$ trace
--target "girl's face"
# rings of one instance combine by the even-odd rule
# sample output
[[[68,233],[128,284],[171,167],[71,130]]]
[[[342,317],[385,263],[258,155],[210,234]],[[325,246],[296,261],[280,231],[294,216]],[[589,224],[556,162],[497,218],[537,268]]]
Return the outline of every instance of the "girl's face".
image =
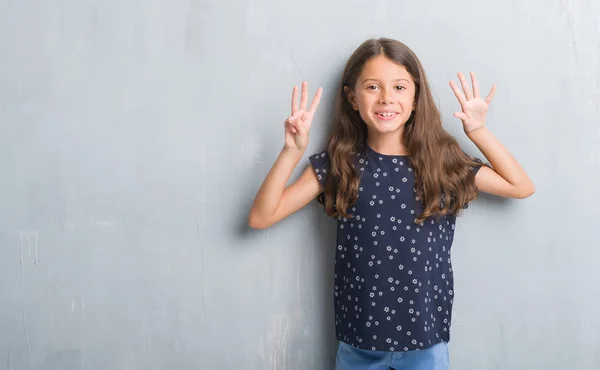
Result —
[[[408,120],[416,105],[415,99],[415,83],[405,67],[397,64],[383,55],[379,55],[368,60],[361,73],[353,90],[346,89],[347,96],[353,108],[359,112],[362,119],[367,125],[369,132],[375,130],[379,133],[390,133],[399,131]]]

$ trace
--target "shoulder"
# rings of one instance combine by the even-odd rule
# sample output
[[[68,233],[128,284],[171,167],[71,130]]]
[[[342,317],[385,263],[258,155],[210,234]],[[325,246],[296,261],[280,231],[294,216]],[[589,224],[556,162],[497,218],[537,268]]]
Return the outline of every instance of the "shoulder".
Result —
[[[329,160],[329,155],[327,150],[323,150],[314,153],[309,156],[311,163],[315,161],[318,161]]]
[[[330,161],[328,152],[325,150],[311,154],[309,157],[309,160],[318,179],[321,184],[324,185],[327,174],[330,167]]]

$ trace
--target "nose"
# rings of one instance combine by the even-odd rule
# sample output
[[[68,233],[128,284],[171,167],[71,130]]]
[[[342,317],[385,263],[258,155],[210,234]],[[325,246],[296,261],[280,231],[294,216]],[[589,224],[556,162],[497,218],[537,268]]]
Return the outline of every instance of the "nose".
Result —
[[[393,102],[392,99],[392,94],[386,89],[382,89],[382,91],[380,97],[380,103],[383,104],[390,104]]]

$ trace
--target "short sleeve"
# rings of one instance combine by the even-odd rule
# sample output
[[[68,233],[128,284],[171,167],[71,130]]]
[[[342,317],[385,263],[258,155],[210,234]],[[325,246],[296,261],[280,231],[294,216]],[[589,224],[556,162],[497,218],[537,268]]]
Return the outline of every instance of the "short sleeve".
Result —
[[[310,156],[309,159],[315,173],[322,187],[324,187],[326,179],[330,166],[330,162],[328,154],[326,151],[321,151]]]
[[[472,171],[475,176],[483,165],[483,162],[478,158],[474,158],[472,159],[478,163],[470,169],[472,170]]]
[[[476,175],[480,169],[484,164],[479,158],[469,155],[468,153],[463,150],[464,151],[462,151],[465,156],[476,162],[476,165],[472,166],[471,169],[473,175]]]
[[[474,176],[475,176],[484,164],[483,161],[478,158],[474,157],[471,157],[471,159],[475,161],[477,164],[471,167],[471,170]],[[468,202],[467,204],[463,205],[462,209],[467,209],[469,206]]]

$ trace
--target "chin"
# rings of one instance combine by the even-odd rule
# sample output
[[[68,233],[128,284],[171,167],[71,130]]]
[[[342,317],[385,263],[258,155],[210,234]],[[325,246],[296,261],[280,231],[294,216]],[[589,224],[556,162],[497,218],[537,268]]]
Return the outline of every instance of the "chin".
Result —
[[[375,130],[380,133],[392,133],[397,131],[403,127],[404,125],[403,123],[393,122],[375,122],[377,123],[372,123],[368,125],[370,128]]]

